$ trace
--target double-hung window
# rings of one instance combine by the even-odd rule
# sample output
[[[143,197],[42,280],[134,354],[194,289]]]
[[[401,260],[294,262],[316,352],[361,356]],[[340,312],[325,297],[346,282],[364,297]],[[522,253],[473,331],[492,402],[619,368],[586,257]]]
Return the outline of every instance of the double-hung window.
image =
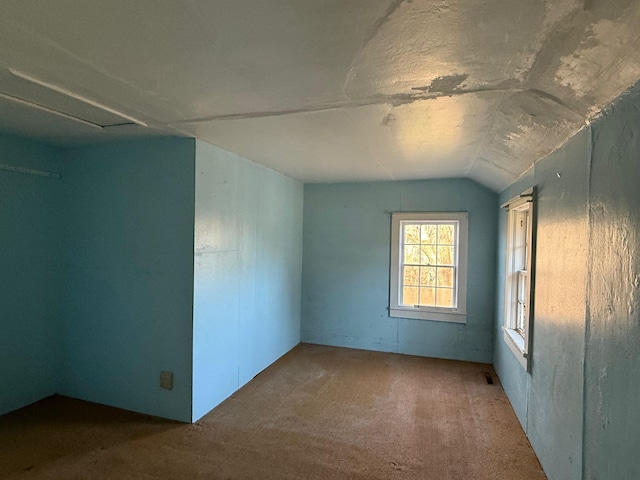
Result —
[[[466,323],[466,292],[468,213],[464,212],[436,213],[393,213],[392,218],[391,261],[390,276],[390,304],[389,313],[391,317],[412,318]]]
[[[506,253],[505,300],[504,322],[503,327],[505,341],[524,367],[528,369],[528,360],[530,345],[530,321],[532,306],[532,280],[534,226],[534,189],[529,189],[503,205],[508,211]]]

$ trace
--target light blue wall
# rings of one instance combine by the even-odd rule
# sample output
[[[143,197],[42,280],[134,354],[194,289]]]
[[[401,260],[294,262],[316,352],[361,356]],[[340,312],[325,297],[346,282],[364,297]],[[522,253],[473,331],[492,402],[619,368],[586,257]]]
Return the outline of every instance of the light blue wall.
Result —
[[[587,350],[586,363],[585,446],[585,479],[640,479],[640,461],[637,456],[640,443],[640,202],[640,84],[618,101],[593,126],[593,149],[590,194],[591,205],[589,270]]]
[[[300,341],[300,314],[302,246],[302,212],[303,190],[302,184],[209,144],[198,141],[196,147],[195,237],[193,359],[193,421],[197,420],[243,385]]]
[[[0,415],[55,393],[58,387],[59,355],[60,351],[59,328],[61,289],[60,259],[62,234],[60,228],[61,202],[61,181],[56,179],[16,173],[0,170],[0,293]],[[60,151],[54,148],[11,136],[0,135],[0,164],[5,165],[51,172],[60,172]]]
[[[55,393],[183,421],[199,418],[300,341],[300,314],[302,246],[302,184],[203,142],[173,138],[139,140],[61,150],[10,137],[0,137],[2,164],[62,172],[62,181],[0,171],[0,218],[5,226],[0,231],[3,291],[0,369],[5,386],[0,397],[0,414]],[[162,369],[174,372],[174,389],[169,391],[159,388],[159,374]]]
[[[188,139],[166,138],[133,141],[66,150],[62,182],[65,188],[64,258],[66,275],[62,332],[63,344],[63,380],[60,393],[78,398],[178,420],[190,421],[192,337],[194,186],[195,141]],[[160,370],[174,371],[174,388],[170,391],[159,388]]]
[[[304,342],[491,363],[492,359],[492,325],[494,315],[497,213],[496,209],[497,195],[468,179],[449,179],[445,180],[333,184],[306,184],[304,198],[303,313],[302,336]],[[392,318],[388,317],[391,213],[401,211],[469,211],[469,251],[467,325],[432,321]]]
[[[496,336],[494,362],[496,370],[537,455],[550,479],[579,479],[581,474],[582,444],[582,417],[584,341],[585,330],[588,223],[589,129],[583,129],[563,147],[538,163],[524,178],[501,194],[500,201],[504,202],[533,185],[537,190],[536,215],[537,219],[536,238],[535,282],[532,329],[531,374],[526,372],[505,344],[501,330],[504,311],[504,291],[506,212],[500,214]]]
[[[640,478],[640,464],[635,457],[640,438],[640,414],[636,404],[640,394],[638,346],[640,342],[640,193],[638,186],[640,175],[640,87],[634,87],[589,128],[585,128],[559,150],[540,162],[524,177],[501,194],[500,201],[505,201],[532,185],[539,190],[534,317],[531,373],[525,372],[506,346],[499,333],[503,318],[503,304],[506,215],[501,213],[500,226],[496,315],[495,368],[542,465],[551,480]]]

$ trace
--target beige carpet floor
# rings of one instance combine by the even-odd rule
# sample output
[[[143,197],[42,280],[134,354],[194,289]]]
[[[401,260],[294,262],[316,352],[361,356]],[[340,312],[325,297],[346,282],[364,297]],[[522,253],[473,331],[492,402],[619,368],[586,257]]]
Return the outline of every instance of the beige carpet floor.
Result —
[[[0,417],[0,479],[321,479],[388,479],[481,480],[486,479],[533,480],[546,478],[491,367],[486,365],[301,344],[194,425],[187,425],[57,396]]]

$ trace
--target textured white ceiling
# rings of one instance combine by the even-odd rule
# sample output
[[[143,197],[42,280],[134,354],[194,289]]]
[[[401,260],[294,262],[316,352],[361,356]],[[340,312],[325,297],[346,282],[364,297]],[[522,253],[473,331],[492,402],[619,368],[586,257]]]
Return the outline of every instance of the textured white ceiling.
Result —
[[[559,146],[615,98],[640,78],[640,3],[636,0],[480,0],[215,0],[109,0],[1,0],[0,11],[0,93],[12,88],[10,69],[148,125],[125,125],[98,129],[0,97],[0,129],[64,145],[126,136],[170,133],[195,136],[303,181],[356,181],[467,176],[499,191],[517,178],[536,161]]]

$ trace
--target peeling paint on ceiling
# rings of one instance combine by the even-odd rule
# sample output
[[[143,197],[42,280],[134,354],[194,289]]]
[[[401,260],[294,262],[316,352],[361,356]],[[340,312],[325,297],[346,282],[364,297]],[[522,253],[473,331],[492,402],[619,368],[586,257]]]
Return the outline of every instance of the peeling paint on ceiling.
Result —
[[[134,135],[171,134],[195,136],[306,182],[384,180],[467,176],[500,191],[538,160],[557,148],[640,78],[640,3],[635,0],[543,0],[516,2],[508,0],[275,0],[267,3],[256,0],[193,0],[187,4],[165,0],[59,1],[33,0],[2,0],[0,10],[0,94],[9,89],[9,68],[149,125],[124,125],[99,131],[0,96],[0,129],[63,145]]]

